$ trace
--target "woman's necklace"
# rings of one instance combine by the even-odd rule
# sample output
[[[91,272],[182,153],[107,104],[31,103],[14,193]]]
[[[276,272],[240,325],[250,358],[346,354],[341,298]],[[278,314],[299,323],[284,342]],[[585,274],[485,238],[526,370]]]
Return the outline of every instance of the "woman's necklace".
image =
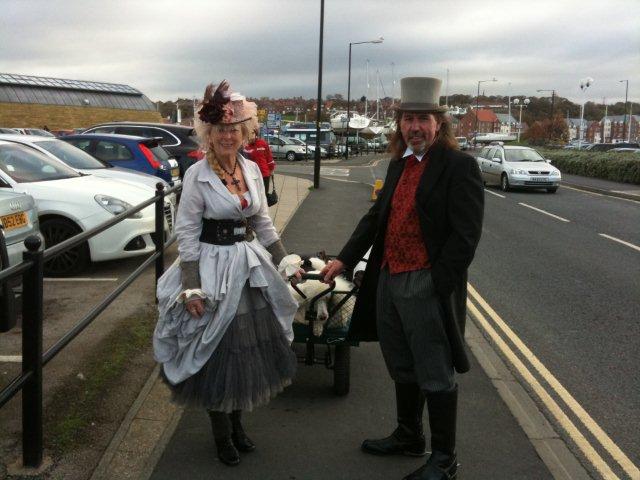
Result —
[[[233,168],[231,172],[227,171],[225,167],[219,162],[218,163],[224,172],[232,178],[231,182],[240,193],[241,188],[240,187],[240,180],[234,177],[234,175],[236,171],[238,162],[236,157],[235,162]],[[226,181],[224,181],[224,182],[226,186]]]

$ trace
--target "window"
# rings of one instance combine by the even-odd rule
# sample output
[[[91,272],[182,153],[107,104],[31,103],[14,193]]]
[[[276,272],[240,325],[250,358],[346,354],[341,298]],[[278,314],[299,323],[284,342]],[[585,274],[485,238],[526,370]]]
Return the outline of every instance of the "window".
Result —
[[[72,140],[65,140],[65,141],[78,148],[79,148],[84,151],[88,151],[90,147],[91,143],[91,140],[80,140],[74,139]]]
[[[94,156],[101,160],[109,162],[110,161],[120,161],[133,160],[133,156],[130,150],[125,146],[114,142],[101,140],[97,142]]]

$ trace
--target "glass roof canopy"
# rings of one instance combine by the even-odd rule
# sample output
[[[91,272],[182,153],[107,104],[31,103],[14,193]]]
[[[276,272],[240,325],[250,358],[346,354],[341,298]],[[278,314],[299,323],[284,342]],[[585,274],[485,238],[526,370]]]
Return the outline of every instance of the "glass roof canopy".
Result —
[[[143,95],[140,91],[127,85],[98,82],[63,79],[12,74],[4,73],[0,73],[0,85],[9,85],[39,87],[76,90],[98,92],[134,95]]]

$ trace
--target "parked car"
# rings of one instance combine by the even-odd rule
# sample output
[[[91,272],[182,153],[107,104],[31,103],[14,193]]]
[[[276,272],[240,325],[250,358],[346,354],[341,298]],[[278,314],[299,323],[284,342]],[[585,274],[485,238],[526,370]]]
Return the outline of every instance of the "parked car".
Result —
[[[0,127],[0,134],[19,134],[19,133],[16,129],[3,127]]]
[[[455,137],[458,143],[459,148],[462,150],[467,150],[469,147],[469,143],[467,138],[465,137]]]
[[[616,143],[597,143],[589,146],[585,150],[595,152],[602,151],[607,151],[611,150],[615,148],[640,148],[640,144],[633,142],[620,142]]]
[[[514,188],[530,188],[537,189],[544,188],[549,193],[556,193],[561,180],[561,174],[559,170],[551,165],[549,160],[544,159],[534,148],[515,146],[492,145],[481,148],[477,158],[484,184],[498,184],[504,192]]]
[[[108,221],[118,214],[133,206],[141,203],[149,198],[149,187],[132,185],[109,179],[80,174],[60,162],[28,146],[0,139],[0,186],[3,190],[30,194],[35,200],[38,211],[39,226],[47,248]],[[134,215],[91,238],[84,243],[47,261],[45,265],[45,273],[49,275],[66,276],[79,273],[92,261],[103,261],[146,254],[154,251],[155,207],[150,205]],[[165,224],[165,238],[169,238],[173,233],[175,206],[168,197],[164,204]]]
[[[24,241],[28,236],[33,235],[41,236],[39,231],[38,214],[34,198],[30,195],[18,192],[0,189],[0,222],[4,234],[8,257],[8,263],[4,265],[0,255],[0,270],[18,264],[22,262],[22,253],[27,249],[24,245]]]
[[[301,140],[297,138],[291,137],[287,137],[289,140],[298,145],[305,146],[308,154],[311,158],[315,158],[315,154],[316,144],[308,144]],[[326,149],[320,146],[320,154],[321,158],[325,158],[329,155]]]
[[[611,150],[612,152],[625,153],[633,153],[640,154],[640,148],[621,147],[619,148],[615,148]]]
[[[82,134],[80,135],[69,135],[59,139],[81,149],[96,158],[111,165],[157,176],[172,185],[180,181],[179,167],[175,159],[172,159],[164,148],[160,146],[157,139],[115,134]]]
[[[35,135],[42,136],[55,137],[55,135],[47,130],[35,128],[17,128],[13,129],[16,130],[19,134],[28,135]]]
[[[193,127],[169,124],[136,122],[112,122],[92,126],[86,129],[83,133],[111,133],[136,136],[150,138],[159,138],[160,145],[167,150],[171,157],[175,158],[179,165],[180,172],[179,174],[182,179],[184,172],[194,163],[204,158],[205,154],[200,148],[196,132]]]
[[[73,145],[56,138],[13,135],[0,135],[0,139],[24,144],[42,152],[62,162],[80,173],[99,177],[108,178],[135,185],[143,185],[148,186],[152,197],[155,193],[157,184],[162,183],[166,189],[170,187],[169,183],[162,179],[155,176],[125,168],[115,167],[92,156]]]
[[[306,144],[304,145],[300,145],[296,143],[289,137],[280,137],[268,136],[264,138],[268,143],[271,149],[274,158],[284,158],[289,161],[302,160],[310,156],[307,150]]]

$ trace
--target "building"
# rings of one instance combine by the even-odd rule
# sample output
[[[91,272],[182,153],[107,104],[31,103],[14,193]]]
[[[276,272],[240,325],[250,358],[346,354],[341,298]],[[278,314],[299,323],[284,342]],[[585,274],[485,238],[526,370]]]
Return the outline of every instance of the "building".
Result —
[[[626,115],[626,126],[625,123],[625,115],[616,115],[614,116],[607,116],[600,120],[603,142],[609,142],[626,141],[628,138],[631,141],[637,141],[639,132],[638,129],[640,118],[638,115]]]
[[[580,130],[580,126],[581,118],[565,118],[565,122],[568,128],[569,134],[569,140],[579,139]],[[586,129],[587,120],[582,120],[582,121]]]
[[[136,121],[161,122],[161,116],[156,110],[155,104],[140,91],[127,85],[88,81],[84,81],[0,73],[0,127],[42,128],[46,126],[51,130],[59,130],[86,127],[98,123],[113,121]]]
[[[503,134],[511,134],[517,132],[518,122],[514,119],[512,115],[507,114],[495,113],[496,116],[499,122],[499,132]]]
[[[494,111],[489,109],[479,109],[477,112],[477,133],[495,133],[500,132],[500,123]],[[464,136],[471,139],[476,133],[476,110],[470,110],[461,118],[456,135],[459,136]]]

